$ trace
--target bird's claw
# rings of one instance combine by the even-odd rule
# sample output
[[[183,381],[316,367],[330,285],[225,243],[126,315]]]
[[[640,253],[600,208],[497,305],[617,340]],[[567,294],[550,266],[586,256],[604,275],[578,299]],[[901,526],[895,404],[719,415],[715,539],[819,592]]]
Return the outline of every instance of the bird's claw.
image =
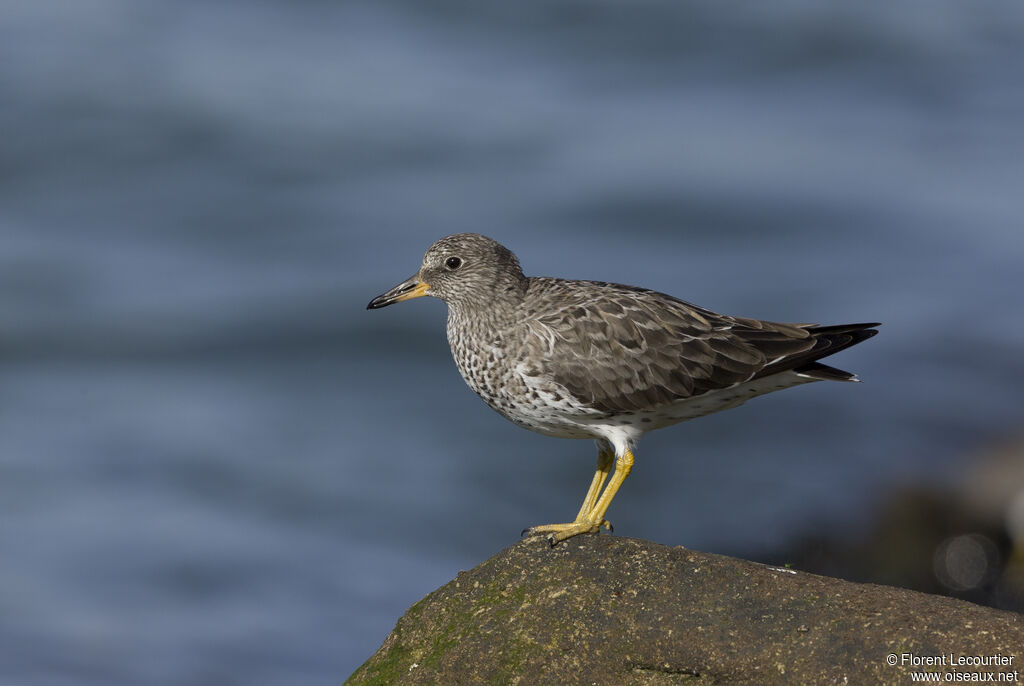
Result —
[[[615,531],[608,519],[597,522],[582,520],[563,524],[539,525],[523,529],[520,535],[522,537],[544,536],[552,547],[562,541],[577,535],[585,533],[599,533],[602,527],[611,532]]]

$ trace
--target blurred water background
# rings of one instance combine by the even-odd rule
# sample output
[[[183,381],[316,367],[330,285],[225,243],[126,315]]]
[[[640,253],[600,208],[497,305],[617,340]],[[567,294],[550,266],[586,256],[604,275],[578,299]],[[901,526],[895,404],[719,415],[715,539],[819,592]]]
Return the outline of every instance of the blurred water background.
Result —
[[[428,244],[444,234],[479,230],[514,249],[528,273],[643,284],[727,313],[787,321],[883,321],[882,335],[833,359],[865,380],[861,385],[814,384],[648,436],[610,515],[619,534],[765,560],[810,536],[838,544],[871,526],[880,502],[907,483],[944,488],[961,478],[972,453],[1022,428],[1024,243],[1024,5],[1018,2],[774,3],[350,1],[38,0],[0,3],[0,683],[30,685],[337,684],[376,649],[403,610],[428,592],[516,540],[522,527],[572,517],[593,471],[594,445],[533,435],[500,419],[463,386],[446,349],[443,304],[428,298],[369,313],[366,301],[414,272]]]

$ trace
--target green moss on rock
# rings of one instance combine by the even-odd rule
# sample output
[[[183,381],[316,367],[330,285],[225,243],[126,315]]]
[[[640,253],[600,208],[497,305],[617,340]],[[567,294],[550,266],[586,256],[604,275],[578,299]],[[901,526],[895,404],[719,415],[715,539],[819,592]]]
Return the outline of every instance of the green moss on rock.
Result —
[[[881,586],[859,584],[631,539],[604,535],[577,537],[553,549],[537,538],[519,542],[430,594],[407,611],[380,649],[346,683],[354,686],[388,684],[504,685],[565,684],[616,684],[654,686],[677,684],[908,683],[909,671],[886,663],[888,653],[1016,656],[1015,662],[1024,661],[1024,620],[1019,616],[952,599]]]

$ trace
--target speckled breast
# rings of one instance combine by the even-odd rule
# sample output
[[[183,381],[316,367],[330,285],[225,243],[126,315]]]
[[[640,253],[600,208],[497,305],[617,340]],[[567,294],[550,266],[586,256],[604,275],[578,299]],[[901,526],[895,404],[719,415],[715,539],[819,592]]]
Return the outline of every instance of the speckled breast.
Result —
[[[511,421],[523,427],[546,435],[570,438],[593,438],[594,434],[587,425],[575,421],[579,411],[569,399],[558,397],[537,388],[536,380],[526,377],[523,373],[526,351],[515,336],[497,334],[492,331],[485,335],[461,325],[449,317],[447,333],[452,355],[466,384],[493,409]]]

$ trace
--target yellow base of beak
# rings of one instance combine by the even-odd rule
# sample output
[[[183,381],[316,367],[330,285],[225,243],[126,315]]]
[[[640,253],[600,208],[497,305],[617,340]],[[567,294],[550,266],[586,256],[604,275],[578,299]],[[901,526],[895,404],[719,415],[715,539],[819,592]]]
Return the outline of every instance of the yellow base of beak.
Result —
[[[383,307],[399,302],[428,295],[429,285],[420,280],[416,275],[398,285],[381,295],[375,298],[367,305],[367,309],[375,309]]]

